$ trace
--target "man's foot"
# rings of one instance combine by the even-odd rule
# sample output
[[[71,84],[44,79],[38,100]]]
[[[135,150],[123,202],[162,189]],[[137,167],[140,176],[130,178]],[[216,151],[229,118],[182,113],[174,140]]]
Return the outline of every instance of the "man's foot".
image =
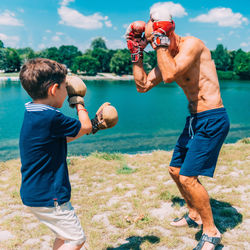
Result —
[[[196,220],[191,219],[187,213],[186,215],[185,215],[179,219],[179,218],[174,219],[174,221],[169,224],[176,227],[180,227],[187,226],[191,228],[193,227],[196,228],[202,225],[202,221],[200,220],[194,221]]]
[[[217,245],[221,242],[221,235],[218,231],[218,234],[215,236],[211,236],[211,237],[206,234],[204,234],[202,235],[200,240],[196,247],[192,250],[214,250]]]

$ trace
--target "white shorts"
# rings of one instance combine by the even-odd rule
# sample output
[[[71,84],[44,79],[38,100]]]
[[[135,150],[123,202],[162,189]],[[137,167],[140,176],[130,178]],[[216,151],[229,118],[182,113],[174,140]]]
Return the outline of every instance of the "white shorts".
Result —
[[[31,212],[43,223],[49,227],[56,235],[56,237],[65,241],[65,243],[69,243],[75,245],[80,245],[85,242],[86,238],[79,219],[75,213],[73,208],[70,202],[67,202],[63,204],[59,205],[55,201],[55,207],[28,207]]]

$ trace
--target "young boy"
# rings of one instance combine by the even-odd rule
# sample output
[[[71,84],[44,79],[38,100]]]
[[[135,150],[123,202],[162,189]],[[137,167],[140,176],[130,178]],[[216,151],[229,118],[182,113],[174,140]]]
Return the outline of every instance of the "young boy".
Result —
[[[81,249],[85,241],[85,236],[79,220],[70,202],[71,190],[66,159],[67,155],[67,142],[72,141],[92,131],[92,125],[87,111],[84,107],[83,98],[76,97],[71,105],[76,107],[79,120],[65,116],[56,108],[61,108],[67,95],[66,82],[67,69],[56,61],[40,58],[29,60],[22,68],[20,74],[21,83],[23,87],[33,100],[25,105],[26,109],[20,136],[20,148],[22,181],[20,193],[23,202],[37,218],[51,229],[57,235],[52,249]]]

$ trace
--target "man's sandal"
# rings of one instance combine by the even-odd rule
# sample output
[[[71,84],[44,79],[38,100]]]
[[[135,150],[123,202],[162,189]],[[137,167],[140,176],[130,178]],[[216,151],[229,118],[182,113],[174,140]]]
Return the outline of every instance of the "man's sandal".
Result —
[[[186,220],[188,227],[192,228],[196,228],[200,226],[200,225],[190,218],[188,214],[185,214],[183,217],[174,219],[173,222],[177,222],[183,219],[184,218]],[[183,227],[181,226],[175,226],[178,227]],[[182,225],[185,226],[187,225]]]
[[[221,237],[209,237],[208,235],[204,234],[203,234],[199,242],[195,248],[192,250],[201,250],[203,246],[206,243],[204,242],[208,242],[212,244],[216,247],[221,241]]]

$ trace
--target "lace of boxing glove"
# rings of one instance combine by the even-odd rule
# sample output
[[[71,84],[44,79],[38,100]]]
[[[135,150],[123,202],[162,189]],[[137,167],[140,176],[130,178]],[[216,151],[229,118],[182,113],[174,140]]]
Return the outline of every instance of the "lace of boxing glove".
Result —
[[[147,45],[147,41],[143,33],[144,33],[145,29],[145,22],[141,21],[136,21],[132,23],[131,23],[127,29],[126,32],[125,36],[127,40],[127,46],[131,54],[132,63],[133,62],[137,62],[141,57],[143,60],[143,52],[145,48]]]

